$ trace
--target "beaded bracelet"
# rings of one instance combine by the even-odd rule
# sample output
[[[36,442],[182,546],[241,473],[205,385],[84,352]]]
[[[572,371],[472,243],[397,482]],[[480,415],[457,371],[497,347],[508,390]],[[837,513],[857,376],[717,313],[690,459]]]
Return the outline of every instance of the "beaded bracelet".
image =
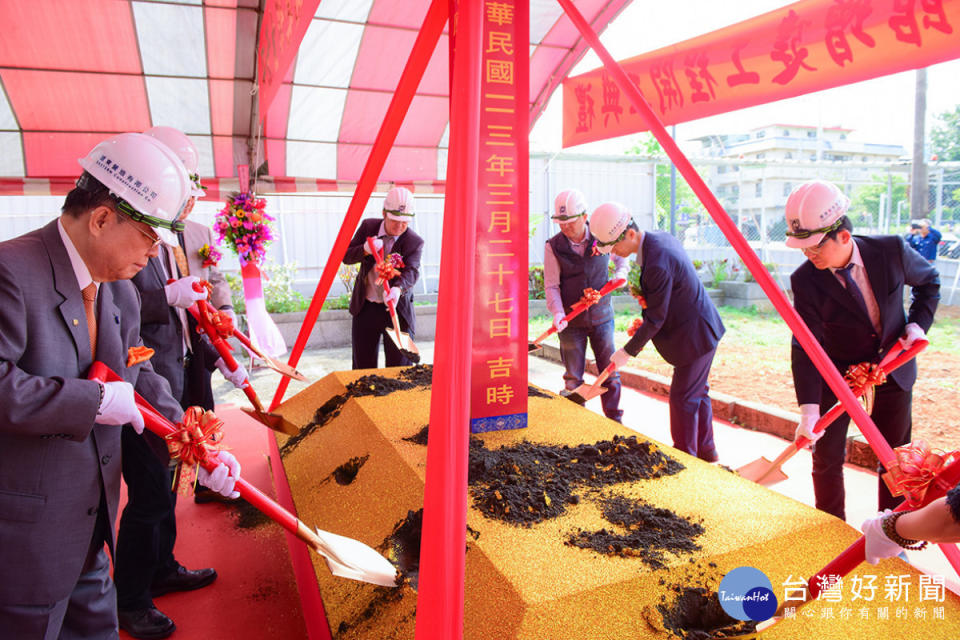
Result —
[[[99,390],[99,398],[97,410],[97,415],[101,415],[101,410],[105,394],[105,387],[103,383],[98,382]]]
[[[881,521],[881,526],[884,533],[889,539],[905,549],[912,550],[922,550],[928,545],[928,541],[922,541],[907,539],[899,535],[896,531],[896,521],[902,516],[910,512],[904,511],[885,516]]]

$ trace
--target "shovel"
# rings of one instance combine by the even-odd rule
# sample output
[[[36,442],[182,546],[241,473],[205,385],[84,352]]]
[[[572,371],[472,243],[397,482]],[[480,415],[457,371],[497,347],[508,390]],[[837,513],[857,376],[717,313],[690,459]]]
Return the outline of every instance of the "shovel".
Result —
[[[295,435],[300,432],[297,426],[282,416],[265,411],[259,399],[248,378],[244,383],[242,390],[253,405],[255,409],[240,408],[246,413],[262,424],[274,430],[287,435]],[[197,321],[201,329],[206,335],[224,361],[230,371],[236,371],[238,365],[232,354],[232,350],[229,344],[222,338],[214,327],[208,315],[209,307],[203,299],[188,309]]]
[[[541,342],[557,331],[556,327],[552,325],[533,342],[528,342],[528,353],[532,353],[542,348]],[[601,298],[609,293],[625,284],[626,280],[621,278],[609,282],[604,285],[599,292]],[[563,321],[569,322],[591,306],[591,305],[578,303],[573,305],[571,312],[564,316]]]
[[[781,469],[782,465],[810,442],[806,437],[800,437],[786,447],[782,453],[772,462],[762,457],[738,468],[737,473],[744,478],[765,486],[771,486],[789,478]],[[900,351],[895,354],[893,349],[881,360],[880,367],[884,373],[888,374],[907,362],[928,346],[929,342],[925,340],[917,340],[909,349]],[[826,428],[844,412],[842,405],[838,403],[819,419],[814,427],[813,432],[817,434]],[[857,398],[864,393],[865,388],[857,388],[852,391]]]
[[[606,379],[616,370],[615,364],[611,362],[591,385],[584,383],[565,396],[568,399],[578,404],[583,405],[592,398],[599,396],[606,392],[607,388],[601,386]]]
[[[309,381],[306,377],[291,365],[284,363],[261,351],[253,345],[249,337],[242,333],[235,326],[233,334],[243,346],[249,350],[257,357],[264,361],[267,366],[277,372],[292,379],[304,382]]]
[[[324,558],[332,574],[338,576],[384,586],[396,586],[396,570],[392,564],[375,550],[360,541],[317,529],[311,529],[295,516],[242,478],[237,478],[235,488],[245,500],[290,532],[305,542]],[[136,404],[144,419],[146,428],[162,438],[178,432],[177,427],[155,409],[139,394],[135,393]],[[102,382],[124,380],[103,363],[98,361],[91,366],[88,378]],[[219,464],[215,453],[201,464],[210,472]]]
[[[394,303],[391,299],[386,301],[393,326],[393,333],[389,328],[384,331],[390,338],[405,357],[414,363],[420,363],[420,354],[418,349],[408,334],[401,332],[399,322]],[[368,237],[367,242],[368,246],[378,265],[383,263],[384,258],[382,253],[378,252],[373,243],[374,237]],[[390,287],[387,281],[383,281],[383,286],[385,295],[390,293]]]

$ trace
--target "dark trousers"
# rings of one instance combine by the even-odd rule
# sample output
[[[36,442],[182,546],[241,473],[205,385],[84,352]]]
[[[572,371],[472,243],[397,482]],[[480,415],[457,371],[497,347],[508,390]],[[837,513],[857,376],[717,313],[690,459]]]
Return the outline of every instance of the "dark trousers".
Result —
[[[385,330],[393,327],[392,320],[385,304],[365,301],[357,315],[353,316],[352,323],[352,369],[365,369],[378,368],[379,343],[383,340],[386,367],[401,366],[408,366],[413,363],[405,357],[387,334]],[[401,331],[407,332],[407,326],[403,319],[399,318]]]
[[[709,392],[708,378],[716,348],[689,363],[674,368],[669,397],[671,434],[674,448],[710,462],[717,461],[717,453],[713,435],[713,422],[712,408]]]
[[[845,413],[827,427],[822,438],[814,445],[812,474],[817,508],[845,520],[845,494],[843,478],[843,465],[845,460],[847,431],[850,420],[849,415]],[[891,447],[897,447],[910,441],[912,426],[911,408],[912,402],[912,390],[903,390],[891,379],[884,384],[876,388],[875,399],[871,417],[879,430]],[[892,497],[881,477],[878,481],[878,506],[880,510],[896,507],[903,499]],[[824,384],[820,406],[821,415],[825,414],[836,402],[834,394]]]
[[[115,559],[114,576],[117,592],[117,605],[119,610],[133,610],[152,606],[150,587],[154,580],[168,575],[179,568],[173,554],[176,538],[176,521],[175,514],[176,494],[171,490],[172,474],[166,462],[162,460],[148,442],[148,438],[160,439],[152,434],[139,435],[129,425],[122,427],[122,474],[128,490],[128,502],[120,518]]]
[[[607,322],[597,326],[581,327],[568,327],[559,334],[561,358],[565,368],[564,379],[566,389],[572,391],[584,383],[583,376],[585,367],[586,347],[588,338],[600,373],[606,368],[615,350],[614,343],[614,322],[612,318]],[[601,402],[604,413],[607,417],[620,422],[624,412],[619,408],[621,385],[619,373],[615,372],[609,376],[604,385],[608,390],[601,395]]]

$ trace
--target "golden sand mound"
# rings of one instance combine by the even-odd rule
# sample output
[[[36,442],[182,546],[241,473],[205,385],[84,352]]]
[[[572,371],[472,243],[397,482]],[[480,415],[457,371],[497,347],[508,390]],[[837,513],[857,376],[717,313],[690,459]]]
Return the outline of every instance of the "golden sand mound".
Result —
[[[677,623],[676,602],[695,588],[714,595],[724,574],[740,566],[758,567],[770,578],[777,599],[804,594],[801,581],[817,571],[859,537],[854,529],[835,518],[640,435],[637,439],[680,463],[684,469],[672,474],[597,487],[577,486],[560,515],[522,526],[484,515],[470,499],[467,520],[464,637],[472,639],[615,639],[700,637],[682,615]],[[293,438],[276,435],[298,516],[309,525],[362,540],[406,567],[417,558],[409,536],[416,527],[409,518],[422,508],[427,446],[416,443],[429,419],[430,388],[415,385],[383,395],[345,397],[347,385],[369,373],[400,380],[402,368],[333,373],[286,401],[276,411],[299,426],[310,425],[321,407],[321,420]],[[896,558],[874,567],[864,564],[845,578],[836,594],[806,606],[758,637],[773,639],[825,638],[876,640],[882,638],[960,638],[960,599]],[[319,555],[313,561],[332,633],[337,639],[414,638],[416,592],[409,580],[396,590],[333,577]],[[659,568],[639,554],[608,554],[566,543],[577,532],[625,533],[629,529],[604,518],[604,501],[621,497],[668,511],[702,528],[691,551],[661,551]],[[476,435],[488,451],[527,442],[574,447],[637,434],[567,400],[550,394],[529,399],[529,428]],[[368,385],[370,394],[377,393],[382,381]]]

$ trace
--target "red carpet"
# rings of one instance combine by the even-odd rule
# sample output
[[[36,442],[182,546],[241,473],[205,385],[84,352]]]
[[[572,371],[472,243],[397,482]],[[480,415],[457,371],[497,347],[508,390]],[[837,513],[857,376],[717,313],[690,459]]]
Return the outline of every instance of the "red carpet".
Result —
[[[251,528],[238,528],[238,511],[232,506],[216,503],[196,505],[191,498],[180,498],[177,509],[178,537],[175,551],[178,561],[189,568],[214,567],[220,575],[211,586],[192,592],[168,594],[155,600],[155,606],[174,620],[177,626],[172,638],[179,640],[263,639],[314,640],[328,634],[325,628],[317,632],[317,612],[312,605],[311,625],[315,630],[308,634],[284,529],[271,522]],[[271,437],[269,431],[232,405],[221,405],[215,412],[227,422],[225,444],[241,463],[243,477],[270,497],[276,496],[268,459]],[[121,498],[121,509],[125,501],[125,491]],[[120,638],[131,637],[121,631]]]

